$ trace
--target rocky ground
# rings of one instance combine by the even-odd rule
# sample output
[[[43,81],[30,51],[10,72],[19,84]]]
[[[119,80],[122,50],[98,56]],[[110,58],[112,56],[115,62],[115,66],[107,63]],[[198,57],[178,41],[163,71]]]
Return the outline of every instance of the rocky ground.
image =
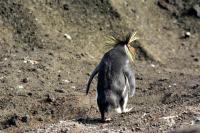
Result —
[[[187,1],[183,0],[123,0],[70,0],[66,1],[62,0],[0,0],[0,114],[0,132],[24,132],[28,133],[37,132],[43,133],[44,132],[171,132],[175,131],[180,132],[187,129],[191,132],[199,132],[197,128],[200,126],[200,21],[200,0],[194,0]],[[131,113],[119,115],[113,112],[109,115],[114,119],[109,123],[103,124],[99,122],[100,115],[97,109],[95,94],[96,81],[92,84],[89,96],[85,96],[85,87],[90,74],[105,52],[110,49],[105,45],[109,35],[115,35],[120,37],[132,31],[137,31],[139,37],[137,57],[133,65],[136,75],[136,95],[129,99],[129,106],[134,107]]]

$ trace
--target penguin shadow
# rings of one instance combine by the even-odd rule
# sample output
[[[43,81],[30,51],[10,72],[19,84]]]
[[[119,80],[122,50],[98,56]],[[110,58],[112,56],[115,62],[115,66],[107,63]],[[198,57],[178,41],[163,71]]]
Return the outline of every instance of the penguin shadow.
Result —
[[[132,110],[129,112],[119,114],[114,112],[110,112],[109,117],[110,118],[112,119],[107,121],[102,121],[101,118],[98,118],[86,116],[79,116],[73,119],[75,121],[82,124],[90,124],[94,125],[101,124],[107,124],[111,123],[117,119],[119,117],[123,117],[128,116],[132,114],[134,114],[138,111]]]
[[[101,119],[99,118],[93,118],[88,117],[84,118],[77,118],[76,121],[83,124],[93,124],[94,125],[102,123]]]

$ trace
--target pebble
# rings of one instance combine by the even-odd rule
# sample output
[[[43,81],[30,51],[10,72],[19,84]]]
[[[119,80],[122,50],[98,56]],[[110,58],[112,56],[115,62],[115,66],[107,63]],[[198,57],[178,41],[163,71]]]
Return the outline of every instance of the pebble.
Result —
[[[25,78],[23,79],[22,80],[23,83],[28,83],[28,78]]]
[[[120,129],[119,133],[123,133],[122,129],[121,131]]]
[[[151,64],[151,67],[155,68],[155,65],[153,64]]]
[[[18,89],[22,89],[25,88],[21,85],[18,85],[17,87]]]
[[[68,83],[70,83],[70,81],[66,79],[67,80],[63,80],[63,82]]]
[[[104,129],[103,128],[102,133],[109,133],[108,129]]]
[[[65,129],[61,129],[60,132],[62,133],[66,133],[70,130],[67,128]]]
[[[196,62],[198,62],[200,60],[197,58],[192,59]]]
[[[69,34],[65,33],[64,36],[66,38],[69,40],[72,40],[71,36]]]
[[[55,102],[55,97],[49,94],[48,93],[46,101],[49,102]]]
[[[61,93],[65,93],[65,90],[61,88],[62,89],[55,89],[55,91]]]
[[[185,35],[185,37],[190,37],[191,35],[191,33],[190,32],[186,32]]]
[[[189,31],[185,32],[186,31],[182,32],[181,38],[188,38],[192,35],[191,34]]]
[[[137,132],[142,130],[138,127],[136,127],[135,130]]]
[[[182,42],[181,44],[182,46],[186,46],[189,45],[185,42]]]
[[[75,86],[71,86],[72,89],[76,89],[76,87]]]
[[[26,123],[29,122],[30,118],[30,116],[28,115],[26,115],[22,117],[21,120],[21,121]]]
[[[68,4],[64,4],[63,7],[64,10],[69,10],[69,5]]]
[[[32,96],[33,95],[32,92],[28,92],[27,94],[28,96]]]
[[[12,116],[7,120],[7,124],[10,126],[13,126],[11,125],[16,126],[17,126],[17,124],[18,116],[16,114]]]
[[[39,116],[38,121],[43,121],[43,119],[44,118],[40,117]]]

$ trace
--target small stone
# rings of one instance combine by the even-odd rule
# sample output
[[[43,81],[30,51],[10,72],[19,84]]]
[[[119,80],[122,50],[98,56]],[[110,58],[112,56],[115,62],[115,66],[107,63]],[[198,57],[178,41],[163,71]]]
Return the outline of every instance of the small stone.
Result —
[[[12,116],[7,120],[7,124],[11,126],[11,125],[16,126],[17,126],[17,124],[18,116],[16,114]]]
[[[22,85],[18,85],[17,88],[19,89],[23,89],[25,87]]]
[[[137,76],[136,79],[139,80],[143,80],[143,78],[139,76]]]
[[[109,133],[108,129],[104,129],[103,128],[102,133]]]
[[[192,34],[188,31],[183,31],[181,34],[181,38],[184,39],[189,38],[191,35]]]
[[[200,60],[197,58],[192,59],[196,62],[198,62]]]
[[[61,129],[60,132],[62,133],[66,133],[70,130],[67,128],[63,129]]]
[[[32,96],[33,95],[32,92],[28,92],[28,94],[27,92],[28,96]]]
[[[72,89],[76,89],[76,87],[75,86],[71,86]]]
[[[189,38],[191,35],[192,34],[188,31],[184,33],[184,38]]]
[[[90,73],[86,73],[87,76],[90,76],[92,74]]]
[[[73,123],[73,127],[76,127],[78,125],[74,124]]]
[[[44,118],[40,117],[39,116],[38,121],[43,121],[43,119]]]
[[[127,129],[124,127],[121,129],[124,131]]]
[[[70,81],[66,79],[62,81],[65,83],[70,83]]]
[[[191,35],[191,33],[190,32],[186,32],[185,35],[185,37],[190,37]]]
[[[180,73],[180,76],[184,76],[184,73]]]
[[[186,42],[182,42],[181,45],[183,46],[187,46],[187,43]]]
[[[54,56],[54,53],[53,52],[49,52],[48,55]]]
[[[65,33],[64,36],[66,38],[69,40],[72,40],[71,36],[69,34]]]
[[[83,57],[86,55],[83,53],[79,54]]]
[[[24,83],[27,83],[28,82],[28,78],[26,78],[22,79],[23,84]]]
[[[135,130],[137,132],[142,130],[138,127],[136,127]]]
[[[63,7],[64,10],[69,10],[69,5],[68,4],[64,4]]]
[[[122,129],[121,131],[120,129],[119,133],[123,133]]]
[[[26,115],[22,117],[21,120],[21,121],[26,123],[29,122],[30,118],[30,116],[28,115]]]
[[[61,93],[65,93],[65,90],[61,88],[62,89],[55,89],[55,91]]]
[[[49,34],[46,34],[43,36],[48,37],[49,37]]]
[[[153,64],[151,64],[151,67],[155,68],[155,65]]]
[[[190,88],[192,89],[196,89],[200,86],[197,84],[193,84],[193,86],[192,84]]]
[[[46,100],[48,102],[55,102],[55,98],[51,95],[48,94]]]

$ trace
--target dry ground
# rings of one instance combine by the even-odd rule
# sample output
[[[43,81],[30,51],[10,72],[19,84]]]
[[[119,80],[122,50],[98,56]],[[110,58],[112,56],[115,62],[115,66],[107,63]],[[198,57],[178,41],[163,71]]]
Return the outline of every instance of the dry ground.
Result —
[[[140,0],[70,0],[66,1],[62,0],[6,0],[0,0],[0,113],[0,128],[2,132],[36,132],[36,130],[43,132],[46,130],[58,132],[94,132],[94,130],[101,132],[105,131],[114,132],[168,132],[178,128],[198,127],[200,119],[200,21],[199,17],[200,11],[200,4],[199,0],[183,1],[169,0]],[[113,121],[107,124],[102,124],[98,122],[99,114],[96,104],[95,97],[95,90],[96,80],[92,86],[89,96],[85,96],[85,87],[90,74],[103,55],[109,48],[105,46],[108,35],[116,35],[120,36],[134,30],[138,31],[140,48],[135,62],[133,66],[136,73],[136,79],[137,87],[135,96],[129,100],[129,106],[134,107],[133,111],[128,114],[119,115],[112,113]],[[51,125],[53,122],[58,124]]]

